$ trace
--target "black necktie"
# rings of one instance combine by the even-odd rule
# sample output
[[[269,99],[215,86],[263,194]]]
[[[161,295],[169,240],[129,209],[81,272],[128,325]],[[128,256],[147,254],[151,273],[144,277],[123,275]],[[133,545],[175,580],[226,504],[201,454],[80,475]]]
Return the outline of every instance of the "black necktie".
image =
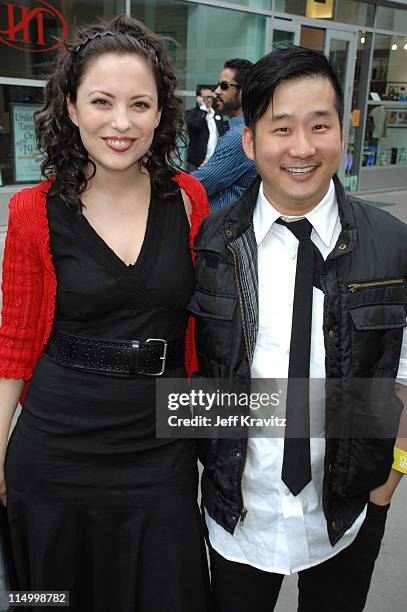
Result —
[[[297,258],[290,347],[286,413],[286,422],[282,476],[283,481],[295,496],[311,481],[310,445],[309,382],[312,312],[313,285],[318,283],[314,283],[314,272],[319,272],[323,258],[319,251],[310,238],[312,226],[306,218],[288,223],[278,218],[277,223],[286,226],[296,237],[299,241]]]

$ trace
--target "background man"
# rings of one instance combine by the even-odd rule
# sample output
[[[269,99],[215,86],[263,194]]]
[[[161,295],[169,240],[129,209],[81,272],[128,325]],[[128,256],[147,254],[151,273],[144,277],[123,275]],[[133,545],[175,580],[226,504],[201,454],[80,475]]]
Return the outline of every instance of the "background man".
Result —
[[[199,84],[196,89],[196,106],[186,112],[186,119],[189,141],[187,155],[188,171],[191,172],[207,162],[213,154],[219,137],[224,133],[222,116],[213,108],[213,99],[214,93],[210,86]]]
[[[205,220],[197,240],[197,289],[190,308],[197,315],[197,343],[200,371],[204,376],[237,380],[249,390],[253,378],[288,378],[285,437],[201,441],[201,457],[205,466],[202,488],[211,549],[212,581],[217,612],[258,612],[273,611],[284,575],[299,572],[299,612],[359,612],[364,608],[374,564],[379,551],[390,500],[405,468],[401,459],[406,454],[406,410],[398,427],[403,404],[395,394],[394,379],[407,383],[406,307],[407,227],[392,216],[346,194],[336,175],[343,146],[342,131],[343,95],[336,75],[325,57],[308,49],[290,48],[274,52],[258,61],[245,82],[242,100],[246,123],[243,145],[248,156],[255,161],[260,176],[242,198],[227,209]],[[321,436],[309,438],[309,424],[319,407],[309,401],[309,378],[326,380]],[[306,382],[305,392],[296,395],[298,379]],[[406,397],[403,385],[399,395]]]
[[[208,197],[212,212],[229,204],[240,197],[257,175],[254,162],[246,157],[242,147],[242,132],[244,125],[244,119],[241,107],[241,91],[242,85],[253,65],[250,61],[242,59],[232,59],[225,62],[224,68],[220,74],[219,81],[215,90],[217,98],[217,108],[220,113],[229,116],[229,129],[219,141],[213,155],[207,164],[192,174],[204,185]]]

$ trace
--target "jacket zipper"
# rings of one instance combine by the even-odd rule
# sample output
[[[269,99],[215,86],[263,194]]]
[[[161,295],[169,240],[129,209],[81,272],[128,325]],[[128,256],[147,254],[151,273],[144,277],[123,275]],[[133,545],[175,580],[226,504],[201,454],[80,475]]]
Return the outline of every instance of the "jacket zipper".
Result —
[[[371,288],[383,286],[394,285],[403,285],[406,281],[403,279],[395,279],[391,280],[376,281],[362,282],[356,282],[348,285],[348,289],[350,293],[356,293],[360,289],[367,288]]]
[[[249,346],[246,331],[246,322],[244,314],[242,293],[241,292],[241,286],[239,269],[238,269],[236,252],[231,245],[227,245],[227,248],[232,252],[234,261],[235,277],[239,298],[240,307],[243,325],[243,331],[245,342],[246,351],[248,362],[250,364],[249,350]],[[240,514],[240,520],[243,525],[243,523],[248,511],[244,506],[242,487],[240,482],[241,509]],[[247,448],[245,451],[243,464],[242,469],[242,474],[243,474],[246,461],[247,453]]]

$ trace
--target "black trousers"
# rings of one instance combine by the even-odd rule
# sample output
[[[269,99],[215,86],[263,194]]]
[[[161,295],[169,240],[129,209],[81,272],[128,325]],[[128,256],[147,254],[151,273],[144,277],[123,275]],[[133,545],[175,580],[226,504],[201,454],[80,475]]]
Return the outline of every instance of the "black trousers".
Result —
[[[299,596],[298,603],[298,612],[361,612],[365,605],[375,561],[378,555],[384,531],[388,506],[380,506],[369,502],[366,517],[357,536],[352,544],[327,561],[298,573]],[[211,548],[211,571],[214,602],[214,612],[273,612],[277,600],[284,575],[265,572],[251,566],[227,560]]]

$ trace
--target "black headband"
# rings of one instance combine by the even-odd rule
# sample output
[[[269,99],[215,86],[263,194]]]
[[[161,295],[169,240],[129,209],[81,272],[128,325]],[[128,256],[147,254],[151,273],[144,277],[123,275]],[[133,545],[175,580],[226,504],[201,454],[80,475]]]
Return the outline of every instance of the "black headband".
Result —
[[[153,56],[152,58],[157,67],[159,67],[159,63],[158,59],[157,54],[154,48],[142,39],[143,34],[137,34],[130,31],[125,32],[123,31],[111,32],[113,31],[106,31],[104,32],[98,32],[91,34],[87,35],[72,49],[72,53],[76,55],[89,43],[99,38],[102,39],[109,36],[113,36],[114,37],[118,34],[122,34],[130,36],[141,46],[147,51],[153,51]]]
[[[90,42],[98,38],[104,38],[107,36],[115,36],[115,33],[110,31],[105,31],[107,32],[98,32],[90,35],[86,35],[78,44],[78,45],[71,50],[75,54],[79,53],[80,50]]]

